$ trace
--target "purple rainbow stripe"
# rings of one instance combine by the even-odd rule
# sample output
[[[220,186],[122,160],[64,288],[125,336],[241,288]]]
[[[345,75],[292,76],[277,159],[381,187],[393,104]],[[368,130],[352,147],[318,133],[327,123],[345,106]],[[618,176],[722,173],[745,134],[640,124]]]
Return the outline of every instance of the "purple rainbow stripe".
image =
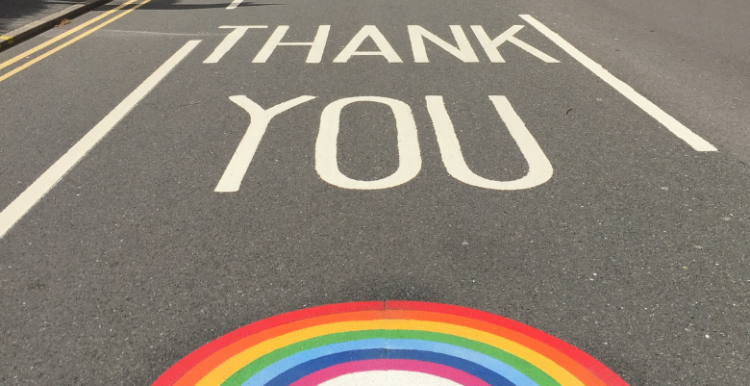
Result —
[[[445,365],[415,360],[401,359],[374,359],[343,363],[323,369],[308,375],[291,384],[290,386],[316,386],[327,381],[347,374],[370,371],[385,370],[398,370],[423,373],[432,375],[450,380],[464,386],[490,386],[489,384],[478,378],[472,375]]]
[[[244,382],[242,386],[262,386],[283,373],[297,366],[327,355],[351,352],[364,349],[403,350],[416,350],[443,354],[470,362],[494,372],[510,381],[516,386],[539,386],[538,384],[519,371],[496,359],[469,349],[443,343],[409,339],[368,339],[366,340],[349,341],[305,350],[280,360],[265,368]]]
[[[580,350],[538,330],[506,318],[467,308],[424,302],[388,301],[335,304],[297,311],[262,320],[237,330],[203,346],[174,365],[155,381],[154,386],[315,386],[322,382],[334,386],[347,386],[345,382],[409,382],[418,386],[424,382],[444,385],[486,386],[628,386],[624,381],[598,361]]]

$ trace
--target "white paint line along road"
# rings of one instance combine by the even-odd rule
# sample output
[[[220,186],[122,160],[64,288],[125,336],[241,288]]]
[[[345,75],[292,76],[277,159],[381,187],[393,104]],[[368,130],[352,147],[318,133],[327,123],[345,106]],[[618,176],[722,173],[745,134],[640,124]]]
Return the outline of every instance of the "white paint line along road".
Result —
[[[231,4],[227,6],[227,8],[225,9],[231,10],[235,9],[244,1],[242,0],[233,0]]]
[[[571,56],[647,113],[663,125],[676,136],[681,139],[697,151],[704,152],[717,151],[717,148],[693,132],[674,118],[657,106],[624,82],[617,78],[608,71],[573,46],[563,38],[530,15],[519,15],[522,18],[556,44]]]
[[[0,213],[0,239],[29,211],[79,162],[142,100],[199,44],[202,40],[190,40],[164,63],[71,148],[22,193]]]

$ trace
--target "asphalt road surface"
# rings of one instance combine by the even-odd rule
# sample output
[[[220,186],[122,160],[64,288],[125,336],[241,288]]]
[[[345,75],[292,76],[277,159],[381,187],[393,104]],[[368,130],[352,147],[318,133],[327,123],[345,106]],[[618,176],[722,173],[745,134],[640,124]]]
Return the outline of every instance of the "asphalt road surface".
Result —
[[[631,385],[746,385],[750,376],[750,167],[750,6],[746,1],[608,0],[464,1],[452,0],[267,0],[263,1],[143,0],[114,2],[0,54],[0,385],[149,385],[171,365],[209,341],[262,318],[315,305],[364,300],[418,300],[471,307],[517,320],[564,340],[598,359]]]

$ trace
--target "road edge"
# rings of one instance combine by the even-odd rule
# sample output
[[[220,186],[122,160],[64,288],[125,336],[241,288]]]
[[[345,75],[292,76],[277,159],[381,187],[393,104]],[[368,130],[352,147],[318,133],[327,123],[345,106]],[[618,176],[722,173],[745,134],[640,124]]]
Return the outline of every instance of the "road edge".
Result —
[[[1,52],[13,46],[52,28],[56,25],[63,19],[71,19],[81,15],[96,7],[110,2],[113,0],[87,0],[84,3],[73,5],[63,10],[28,24],[22,27],[0,36],[0,52]]]

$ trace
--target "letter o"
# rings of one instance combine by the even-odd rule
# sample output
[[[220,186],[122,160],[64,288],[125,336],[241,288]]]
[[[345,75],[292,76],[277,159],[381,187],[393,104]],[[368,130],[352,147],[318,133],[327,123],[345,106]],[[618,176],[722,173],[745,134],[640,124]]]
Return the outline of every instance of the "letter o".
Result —
[[[320,128],[316,143],[315,156],[316,170],[320,178],[332,185],[346,189],[359,190],[374,190],[391,188],[405,183],[417,176],[421,169],[421,159],[416,124],[411,109],[408,104],[398,100],[390,98],[370,96],[360,96],[341,99],[333,102],[324,109],[321,115]],[[340,117],[342,109],[346,106],[358,102],[371,102],[385,104],[392,109],[396,121],[399,162],[398,170],[389,176],[375,181],[362,181],[352,179],[341,173],[338,164],[337,140],[340,128]]]

